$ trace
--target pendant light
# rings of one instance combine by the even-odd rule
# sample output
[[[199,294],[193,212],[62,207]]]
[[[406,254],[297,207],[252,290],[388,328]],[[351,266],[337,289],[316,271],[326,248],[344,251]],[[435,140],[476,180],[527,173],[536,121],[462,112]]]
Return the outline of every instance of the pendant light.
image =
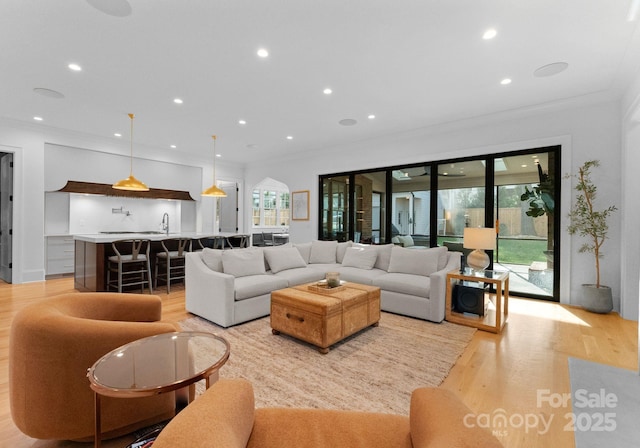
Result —
[[[225,197],[228,195],[224,191],[216,186],[216,173],[215,166],[216,154],[215,150],[216,142],[216,135],[212,135],[213,143],[213,182],[212,186],[204,190],[201,194],[202,196],[217,197]]]
[[[128,114],[131,120],[131,137],[130,164],[130,174],[128,178],[119,181],[113,184],[112,188],[120,190],[135,191],[149,191],[149,187],[145,184],[137,179],[133,175],[133,124],[134,114]]]

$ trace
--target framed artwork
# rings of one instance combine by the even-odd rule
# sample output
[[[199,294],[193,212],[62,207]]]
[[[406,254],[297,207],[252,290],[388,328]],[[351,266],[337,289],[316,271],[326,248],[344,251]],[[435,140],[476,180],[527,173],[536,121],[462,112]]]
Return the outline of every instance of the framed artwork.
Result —
[[[298,220],[302,221],[309,220],[309,190],[305,190],[301,191],[296,191],[292,192],[291,200],[292,206],[292,220]]]

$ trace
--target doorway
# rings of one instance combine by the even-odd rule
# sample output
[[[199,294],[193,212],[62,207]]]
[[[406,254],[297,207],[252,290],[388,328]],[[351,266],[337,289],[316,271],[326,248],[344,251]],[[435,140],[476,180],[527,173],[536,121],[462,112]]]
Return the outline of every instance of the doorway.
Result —
[[[0,152],[0,280],[8,283],[12,283],[12,236],[13,214],[13,153],[8,153]]]

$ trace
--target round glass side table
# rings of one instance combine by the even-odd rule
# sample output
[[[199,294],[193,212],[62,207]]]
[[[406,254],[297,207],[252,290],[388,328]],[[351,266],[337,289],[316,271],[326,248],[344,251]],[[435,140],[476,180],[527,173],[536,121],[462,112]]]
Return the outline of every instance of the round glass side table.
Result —
[[[211,333],[199,332],[176,332],[157,335],[133,341],[107,353],[89,368],[87,374],[95,399],[95,435],[94,444],[96,448],[101,446],[101,396],[128,398],[151,396],[184,388],[205,378],[207,388],[218,379],[218,370],[227,362],[230,352],[229,343],[222,337]]]

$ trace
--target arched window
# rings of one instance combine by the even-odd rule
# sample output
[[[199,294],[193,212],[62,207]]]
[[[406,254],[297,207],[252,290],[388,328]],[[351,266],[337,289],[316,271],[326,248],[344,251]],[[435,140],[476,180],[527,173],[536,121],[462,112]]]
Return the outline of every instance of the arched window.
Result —
[[[271,227],[280,227],[284,226],[288,227],[290,222],[290,194],[288,186],[283,183],[270,178],[266,178],[254,187],[252,197],[252,225],[254,228]]]

